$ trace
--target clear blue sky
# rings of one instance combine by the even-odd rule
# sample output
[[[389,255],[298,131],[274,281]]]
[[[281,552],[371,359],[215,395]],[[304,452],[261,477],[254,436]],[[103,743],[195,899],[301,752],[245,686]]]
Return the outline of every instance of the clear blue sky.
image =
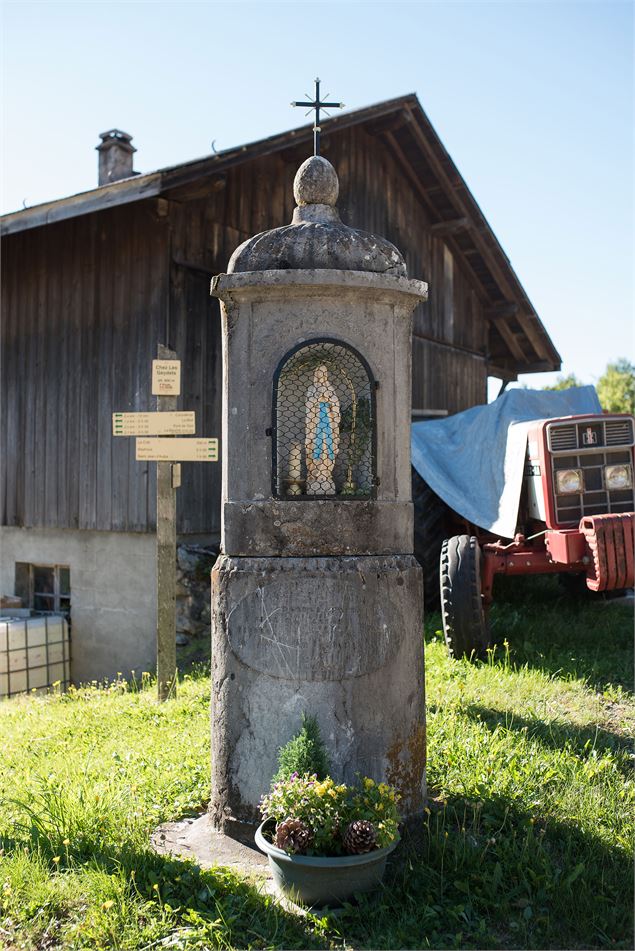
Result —
[[[134,135],[136,169],[149,171],[210,153],[212,139],[219,151],[307,122],[301,110],[290,109],[289,101],[310,92],[316,74],[323,80],[323,89],[355,109],[414,90],[487,217],[562,356],[564,373],[574,372],[585,382],[594,382],[609,361],[621,355],[633,359],[633,4],[629,2],[538,2],[291,2],[36,2],[3,2],[3,212],[95,187],[98,133],[115,126]],[[540,387],[554,375],[530,375],[523,382]]]

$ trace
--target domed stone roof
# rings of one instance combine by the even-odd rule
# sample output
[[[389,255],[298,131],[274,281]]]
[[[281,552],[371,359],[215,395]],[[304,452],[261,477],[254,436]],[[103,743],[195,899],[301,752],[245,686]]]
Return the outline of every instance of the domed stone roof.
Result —
[[[285,269],[336,269],[374,272],[406,277],[407,271],[403,257],[396,247],[386,239],[348,227],[341,221],[336,205],[339,189],[338,177],[332,165],[321,156],[312,156],[300,166],[294,180],[294,196],[297,204],[291,224],[259,234],[247,240],[234,251],[228,266],[228,273]]]

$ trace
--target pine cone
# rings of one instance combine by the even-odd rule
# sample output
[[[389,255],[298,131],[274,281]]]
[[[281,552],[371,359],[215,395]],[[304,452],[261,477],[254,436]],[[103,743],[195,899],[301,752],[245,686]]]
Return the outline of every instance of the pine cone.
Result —
[[[365,820],[354,820],[348,826],[343,837],[343,842],[345,850],[350,854],[361,854],[372,851],[376,848],[376,832],[372,822]]]
[[[310,844],[312,836],[308,827],[300,820],[288,818],[277,826],[274,845],[288,853],[304,853]]]

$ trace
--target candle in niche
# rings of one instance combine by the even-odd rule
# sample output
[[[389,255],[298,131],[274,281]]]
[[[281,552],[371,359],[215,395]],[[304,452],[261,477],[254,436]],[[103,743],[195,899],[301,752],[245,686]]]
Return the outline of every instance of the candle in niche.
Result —
[[[289,478],[294,479],[301,479],[301,453],[302,455],[301,445],[296,443],[292,445],[289,456]]]
[[[291,447],[289,455],[288,486],[287,494],[292,495],[302,495],[301,483],[302,467],[302,449],[301,444],[294,443]]]

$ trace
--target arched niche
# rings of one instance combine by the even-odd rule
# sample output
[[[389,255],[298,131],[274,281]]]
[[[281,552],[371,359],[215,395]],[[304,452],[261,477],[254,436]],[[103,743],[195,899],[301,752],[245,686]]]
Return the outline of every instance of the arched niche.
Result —
[[[274,498],[313,500],[323,498],[350,500],[374,498],[376,483],[376,442],[375,381],[367,361],[353,348],[340,340],[324,338],[304,342],[287,353],[277,367],[273,383],[272,456],[272,490]]]

